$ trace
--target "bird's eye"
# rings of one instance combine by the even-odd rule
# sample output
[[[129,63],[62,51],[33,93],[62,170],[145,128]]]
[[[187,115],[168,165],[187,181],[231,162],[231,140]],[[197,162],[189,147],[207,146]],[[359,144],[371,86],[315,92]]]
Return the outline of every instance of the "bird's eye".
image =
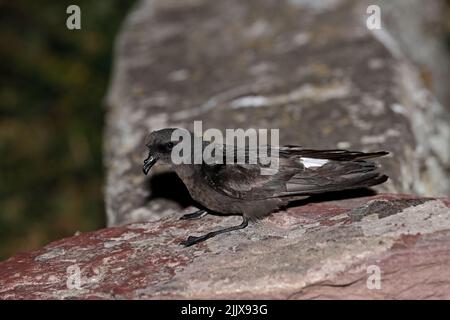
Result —
[[[172,142],[168,142],[166,145],[166,149],[170,151],[171,150],[173,149],[174,145],[174,143]]]

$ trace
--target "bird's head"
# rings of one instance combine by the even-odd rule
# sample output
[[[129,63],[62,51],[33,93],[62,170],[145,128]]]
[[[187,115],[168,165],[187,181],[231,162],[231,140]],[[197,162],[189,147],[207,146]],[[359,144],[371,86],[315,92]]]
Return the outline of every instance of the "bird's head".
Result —
[[[144,160],[143,169],[144,174],[148,174],[152,166],[158,161],[164,164],[172,164],[171,156],[173,147],[181,141],[173,138],[175,130],[184,130],[182,129],[171,128],[167,128],[151,132],[147,139],[146,145],[149,152],[148,157]]]

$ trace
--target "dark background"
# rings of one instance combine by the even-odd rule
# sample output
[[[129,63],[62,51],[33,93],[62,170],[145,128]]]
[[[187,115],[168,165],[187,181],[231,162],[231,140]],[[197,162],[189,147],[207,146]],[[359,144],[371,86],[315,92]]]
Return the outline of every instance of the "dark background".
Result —
[[[104,172],[102,161],[102,131],[104,112],[103,102],[111,70],[114,39],[128,10],[135,1],[115,0],[92,0],[78,1],[44,0],[34,1],[0,0],[0,212],[0,260],[17,252],[31,250],[56,239],[72,235],[77,231],[95,230],[105,225],[105,217],[102,191]],[[70,31],[66,27],[66,7],[72,3],[81,6],[82,29]]]
[[[0,212],[0,260],[20,251],[25,251],[42,246],[52,240],[71,235],[78,231],[94,230],[104,226],[102,147],[103,101],[110,75],[113,42],[128,9],[135,1],[111,0],[65,1],[57,0],[21,1],[0,0]],[[81,7],[81,30],[67,30],[66,25],[66,7],[75,3]]]

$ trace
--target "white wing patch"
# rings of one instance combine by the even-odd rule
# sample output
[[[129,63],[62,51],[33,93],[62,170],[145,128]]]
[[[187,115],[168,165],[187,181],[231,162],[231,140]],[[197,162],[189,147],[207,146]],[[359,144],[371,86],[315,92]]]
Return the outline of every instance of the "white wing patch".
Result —
[[[300,157],[300,162],[306,167],[304,168],[309,168],[320,167],[324,165],[330,161],[325,159],[321,159],[302,157],[301,159]]]

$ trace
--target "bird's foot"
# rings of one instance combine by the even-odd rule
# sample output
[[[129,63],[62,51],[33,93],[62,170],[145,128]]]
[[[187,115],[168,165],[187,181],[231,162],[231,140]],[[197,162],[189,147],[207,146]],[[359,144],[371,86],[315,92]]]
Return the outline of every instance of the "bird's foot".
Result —
[[[215,236],[219,234],[226,233],[235,230],[244,229],[248,224],[249,219],[247,217],[243,216],[243,220],[241,224],[239,225],[226,228],[210,232],[204,235],[200,236],[190,236],[184,241],[180,244],[186,247],[193,246],[191,245],[197,244]]]
[[[199,236],[200,237],[194,236],[189,236],[185,241],[181,242],[181,245],[188,247],[198,243],[202,242],[206,240],[210,237],[209,234],[205,234],[207,235]]]
[[[207,214],[207,211],[205,210],[199,210],[192,213],[184,214],[181,218],[180,216],[180,220],[188,220],[201,218],[203,216]]]

